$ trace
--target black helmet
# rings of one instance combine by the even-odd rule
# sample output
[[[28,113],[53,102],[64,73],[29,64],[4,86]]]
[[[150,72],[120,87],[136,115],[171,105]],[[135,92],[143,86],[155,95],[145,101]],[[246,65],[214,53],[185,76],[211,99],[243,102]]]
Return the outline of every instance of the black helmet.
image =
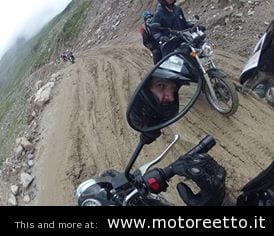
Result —
[[[189,85],[190,82],[197,82],[197,80],[200,76],[200,73],[197,67],[193,66],[190,58],[184,56],[180,54],[176,54],[176,55],[167,56],[157,67],[152,74],[152,76],[175,81],[179,87],[182,85]]]
[[[158,0],[159,4],[160,4],[164,7],[168,7],[169,8],[173,7],[176,1],[177,0],[174,0],[174,1],[171,5],[169,4],[164,0]]]
[[[179,89],[182,84],[188,84],[190,80],[187,78],[183,76],[178,73],[168,70],[160,68],[158,68],[153,72],[152,76],[155,77],[160,78],[166,80],[170,80],[174,82],[178,87]]]

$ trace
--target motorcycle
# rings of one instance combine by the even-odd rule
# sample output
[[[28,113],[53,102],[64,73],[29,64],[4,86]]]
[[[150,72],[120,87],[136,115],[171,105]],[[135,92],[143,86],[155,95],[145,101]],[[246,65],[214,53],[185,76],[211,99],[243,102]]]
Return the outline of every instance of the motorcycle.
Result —
[[[162,194],[168,190],[168,181],[175,176],[183,177],[194,181],[200,190],[195,195],[189,186],[183,182],[177,183],[177,190],[184,203],[189,206],[203,206],[222,205],[225,197],[225,188],[226,170],[209,155],[208,151],[217,144],[213,136],[208,135],[189,151],[183,155],[179,156],[177,160],[165,167],[154,167],[161,162],[179,139],[179,135],[175,135],[174,139],[158,157],[137,169],[133,167],[143,147],[151,143],[161,135],[160,130],[183,118],[195,103],[200,95],[203,81],[200,77],[194,76],[198,70],[189,63],[189,58],[184,56],[179,52],[173,52],[154,67],[136,89],[128,106],[126,117],[129,126],[140,133],[139,142],[123,172],[111,169],[103,171],[96,176],[82,182],[75,190],[76,201],[79,206],[170,206],[174,203],[168,202]],[[274,160],[271,165],[243,187],[241,195],[237,198],[237,205],[274,205]],[[156,82],[160,91],[173,88],[174,95],[168,104],[159,103],[159,92],[155,93],[152,86],[155,78],[161,79]]]
[[[231,116],[237,111],[239,104],[239,98],[235,86],[222,69],[217,69],[212,57],[214,49],[216,45],[207,41],[206,39],[206,35],[198,24],[199,17],[195,16],[197,23],[190,29],[179,31],[169,29],[162,27],[157,23],[151,24],[151,29],[162,29],[169,30],[171,36],[166,44],[170,44],[180,42],[180,46],[176,50],[182,53],[178,56],[188,60],[189,66],[195,68],[197,73],[195,75],[198,80],[203,80],[202,91],[204,92],[208,102],[215,110],[225,116]],[[182,71],[181,74],[186,73]]]
[[[70,61],[73,65],[75,62],[75,58],[72,52],[67,51],[63,53],[62,53],[61,57],[63,60],[65,62]]]
[[[67,56],[67,60],[71,62],[73,65],[75,62],[75,58],[72,52],[69,52]]]
[[[248,89],[252,90],[261,98],[265,97],[267,101],[271,102],[273,104],[274,99],[274,95],[272,91],[274,90],[273,74],[274,74],[272,59],[274,51],[274,39],[273,41],[274,33],[274,19],[265,32],[264,32],[254,48],[252,56],[249,58],[242,71],[239,80],[242,86],[241,90],[242,92]]]

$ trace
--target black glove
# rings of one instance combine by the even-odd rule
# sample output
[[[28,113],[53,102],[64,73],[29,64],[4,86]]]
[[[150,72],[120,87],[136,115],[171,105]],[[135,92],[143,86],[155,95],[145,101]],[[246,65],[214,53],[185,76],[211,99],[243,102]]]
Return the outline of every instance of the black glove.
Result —
[[[199,30],[204,32],[206,29],[206,27],[201,25],[198,25],[198,28]]]
[[[169,41],[169,37],[167,36],[161,36],[160,39],[159,43],[160,45],[164,44]]]
[[[149,144],[156,140],[161,134],[161,131],[159,130],[155,130],[157,131],[153,131],[141,133],[140,137],[141,141],[145,144]]]
[[[186,22],[186,29],[189,29],[193,27],[194,25],[194,24],[190,22]]]
[[[172,169],[173,173],[182,176],[184,176],[194,181],[201,190],[196,194],[184,183],[180,183],[177,185],[177,189],[181,197],[186,204],[190,206],[214,206],[221,205],[223,201],[225,194],[225,182],[226,172],[224,168],[220,165],[211,157],[207,154],[197,154],[193,155],[182,156],[179,160],[172,164]]]
[[[193,40],[193,38],[190,31],[179,31],[179,35],[181,39],[182,40],[184,41],[182,42],[192,42]]]

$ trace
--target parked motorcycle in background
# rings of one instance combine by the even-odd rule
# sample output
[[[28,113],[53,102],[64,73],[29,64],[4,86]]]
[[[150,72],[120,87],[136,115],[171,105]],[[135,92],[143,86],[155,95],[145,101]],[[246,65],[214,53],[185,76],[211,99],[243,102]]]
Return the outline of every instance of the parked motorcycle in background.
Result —
[[[70,61],[73,65],[75,62],[75,58],[72,52],[70,51],[67,56],[69,62]]]
[[[178,61],[187,61],[188,67],[186,71],[177,71],[184,75],[189,70],[195,70],[196,73],[192,73],[197,80],[202,79],[202,89],[210,105],[217,111],[225,116],[231,116],[237,111],[239,104],[239,100],[237,92],[234,85],[225,73],[224,71],[216,67],[213,58],[214,48],[216,48],[215,44],[208,41],[205,33],[198,24],[199,16],[195,16],[197,21],[193,28],[182,31],[169,30],[171,36],[166,44],[171,44],[175,42],[181,42],[180,46],[175,50],[181,53],[177,55]],[[165,29],[158,22],[150,25],[151,28]]]
[[[67,50],[61,54],[61,59],[65,62],[69,61],[70,62],[73,64],[75,63],[75,58],[72,52],[72,51]]]

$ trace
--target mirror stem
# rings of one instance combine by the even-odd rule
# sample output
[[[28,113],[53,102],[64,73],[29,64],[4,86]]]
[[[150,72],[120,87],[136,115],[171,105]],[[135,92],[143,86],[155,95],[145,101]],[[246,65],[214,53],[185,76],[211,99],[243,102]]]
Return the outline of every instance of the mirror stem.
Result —
[[[130,173],[130,171],[137,158],[145,143],[144,143],[142,139],[140,139],[138,144],[134,152],[131,157],[129,162],[125,170],[125,176],[129,182],[133,183],[135,181],[131,178]]]

